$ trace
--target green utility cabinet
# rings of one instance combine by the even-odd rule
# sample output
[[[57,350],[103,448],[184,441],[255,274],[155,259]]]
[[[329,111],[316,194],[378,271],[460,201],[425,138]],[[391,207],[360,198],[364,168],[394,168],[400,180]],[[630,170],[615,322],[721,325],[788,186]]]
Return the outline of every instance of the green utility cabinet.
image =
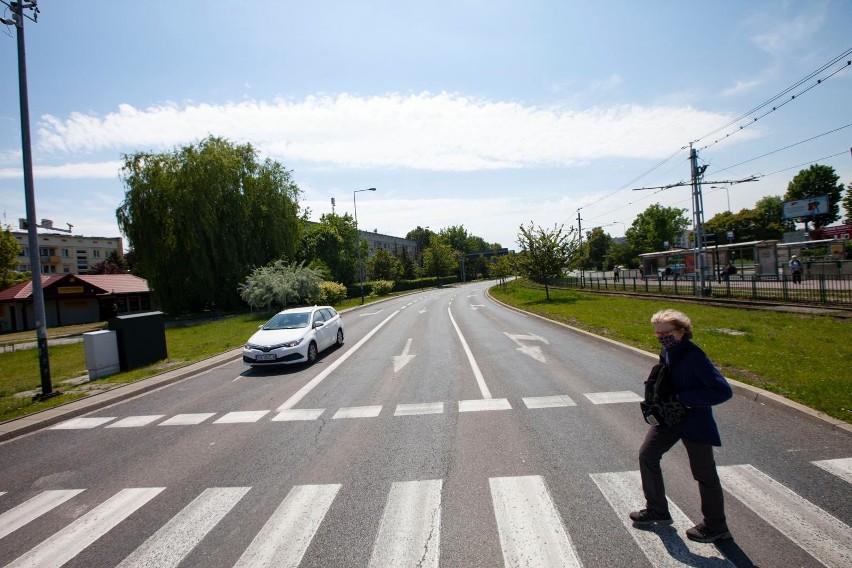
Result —
[[[167,350],[165,336],[164,316],[162,312],[147,312],[111,318],[108,323],[108,328],[117,332],[117,342],[120,367],[122,371],[127,371],[142,367],[167,358]]]

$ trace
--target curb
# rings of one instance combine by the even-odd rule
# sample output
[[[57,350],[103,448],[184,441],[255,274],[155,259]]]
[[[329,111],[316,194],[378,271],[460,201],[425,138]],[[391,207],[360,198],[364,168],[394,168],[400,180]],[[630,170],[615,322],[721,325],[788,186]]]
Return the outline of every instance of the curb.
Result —
[[[797,414],[802,417],[841,432],[852,435],[852,425],[843,421],[772,392],[726,377],[735,394],[764,405],[768,405]],[[656,361],[657,355],[629,345],[571,326],[507,304],[493,297],[487,290],[486,293],[489,299],[507,308],[566,328],[578,333],[594,338],[647,357],[651,360]]]

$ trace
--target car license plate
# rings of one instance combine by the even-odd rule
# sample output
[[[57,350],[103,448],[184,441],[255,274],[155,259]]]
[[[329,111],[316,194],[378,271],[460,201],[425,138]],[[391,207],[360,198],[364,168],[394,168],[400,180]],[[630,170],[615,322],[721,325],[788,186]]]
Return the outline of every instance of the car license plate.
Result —
[[[276,355],[272,353],[268,353],[270,354],[259,354],[256,356],[256,360],[261,361],[265,361],[274,360],[276,359]]]

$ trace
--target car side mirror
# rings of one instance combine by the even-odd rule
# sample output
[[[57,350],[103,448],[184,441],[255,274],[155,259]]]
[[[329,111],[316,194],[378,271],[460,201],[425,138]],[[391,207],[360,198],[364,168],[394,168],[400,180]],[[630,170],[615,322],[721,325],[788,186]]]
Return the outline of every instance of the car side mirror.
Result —
[[[313,326],[314,328],[318,328],[324,326],[324,322],[322,321],[316,321],[318,322],[314,322]]]
[[[260,324],[258,327],[258,329],[263,329],[263,328],[265,324]]]

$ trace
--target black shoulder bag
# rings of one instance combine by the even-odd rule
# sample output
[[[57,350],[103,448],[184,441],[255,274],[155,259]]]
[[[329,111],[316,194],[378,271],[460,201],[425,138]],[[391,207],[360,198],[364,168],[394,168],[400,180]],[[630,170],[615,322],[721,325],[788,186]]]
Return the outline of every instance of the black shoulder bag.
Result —
[[[662,361],[654,366],[645,383],[645,400],[640,405],[645,421],[649,424],[669,427],[674,426],[681,422],[689,409],[676,400],[670,369],[668,365]]]

